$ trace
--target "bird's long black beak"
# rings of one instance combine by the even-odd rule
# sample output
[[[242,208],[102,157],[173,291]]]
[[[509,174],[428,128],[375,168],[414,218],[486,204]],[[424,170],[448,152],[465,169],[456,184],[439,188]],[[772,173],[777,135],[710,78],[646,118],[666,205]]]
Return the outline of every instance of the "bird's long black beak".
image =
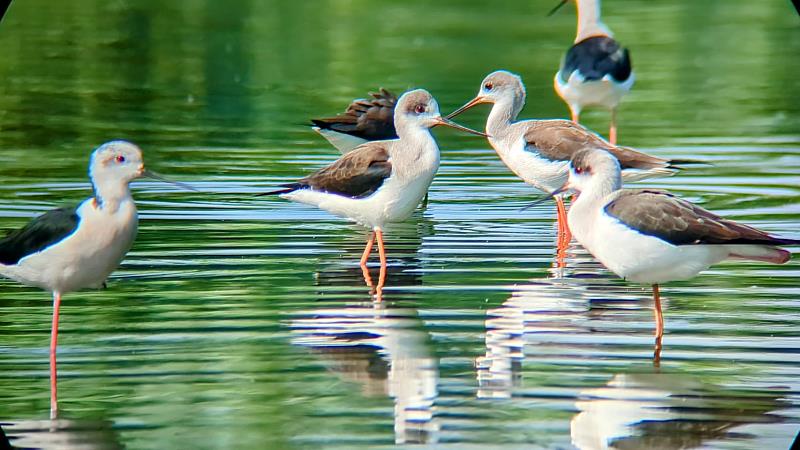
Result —
[[[199,192],[198,190],[191,186],[187,184],[175,181],[170,180],[152,171],[146,169],[142,171],[142,176],[157,180],[171,184],[181,188],[187,190],[195,192]]]
[[[447,119],[442,117],[436,118],[436,126],[441,125],[450,127],[469,133],[485,137],[489,137],[487,134],[458,124]]]
[[[552,9],[548,14],[547,17],[552,16],[556,12],[565,4],[570,0],[561,0],[559,4]]]
[[[570,190],[568,182],[565,185],[552,192],[544,197],[537,200],[522,208],[520,211],[525,211],[546,201],[553,198],[558,195]]]
[[[450,119],[475,106],[482,103],[486,103],[486,100],[482,96],[478,96],[471,100],[467,103],[461,107],[452,112],[445,117],[446,119]]]

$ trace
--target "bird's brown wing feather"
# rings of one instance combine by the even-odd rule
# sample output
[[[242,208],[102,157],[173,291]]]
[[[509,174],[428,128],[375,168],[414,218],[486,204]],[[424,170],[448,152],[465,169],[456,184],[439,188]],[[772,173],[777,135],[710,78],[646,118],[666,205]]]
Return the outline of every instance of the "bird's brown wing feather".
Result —
[[[619,192],[618,196],[606,205],[605,212],[640,233],[656,237],[674,245],[723,244],[746,244],[779,245],[787,243],[789,240],[777,238],[755,228],[725,219],[709,211],[677,197],[666,191],[654,190],[624,190]]]
[[[392,167],[386,142],[377,141],[364,144],[339,159],[330,165],[302,179],[297,183],[302,187],[310,187],[314,189],[355,198],[368,196],[375,192],[391,174]]]
[[[348,134],[368,140],[377,140],[392,139],[397,137],[393,120],[394,108],[397,100],[396,96],[384,88],[380,88],[379,92],[370,92],[371,98],[354,100],[347,108],[345,112],[331,118],[312,119],[312,123],[321,128]]]
[[[617,158],[622,168],[650,169],[669,166],[669,160],[664,159],[645,154],[628,147],[622,147],[613,145],[583,126],[567,120],[544,120],[533,122],[525,134],[526,146],[529,150],[538,152],[542,156],[553,161],[569,161],[575,153],[581,150],[592,148],[608,151]]]

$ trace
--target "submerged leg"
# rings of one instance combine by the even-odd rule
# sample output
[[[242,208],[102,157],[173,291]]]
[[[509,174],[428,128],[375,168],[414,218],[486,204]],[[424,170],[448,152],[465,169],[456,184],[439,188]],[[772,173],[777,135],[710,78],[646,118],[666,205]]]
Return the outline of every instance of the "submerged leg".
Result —
[[[609,142],[615,146],[617,142],[617,128],[616,121],[617,111],[616,107],[611,110],[611,118],[609,134]]]
[[[380,266],[379,279],[376,288],[376,297],[377,301],[382,301],[382,289],[385,284],[387,272],[387,260],[382,230],[376,227],[375,230],[375,234],[377,241],[380,260]]]
[[[57,368],[56,353],[58,337],[58,329],[61,293],[54,290],[53,295],[53,312],[51,330],[50,355],[50,386],[51,390],[50,403],[50,415],[51,419],[56,419],[58,407],[57,404]]]
[[[375,232],[371,232],[365,248],[360,261],[360,266],[365,267],[370,254],[371,254],[372,248],[374,244],[375,236]]]

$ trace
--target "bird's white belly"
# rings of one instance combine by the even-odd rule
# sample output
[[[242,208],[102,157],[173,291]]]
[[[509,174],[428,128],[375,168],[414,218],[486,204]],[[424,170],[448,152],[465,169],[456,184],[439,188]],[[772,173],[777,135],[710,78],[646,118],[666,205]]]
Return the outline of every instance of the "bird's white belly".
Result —
[[[562,187],[567,182],[568,174],[568,161],[551,161],[525,150],[525,142],[521,137],[512,142],[490,139],[490,143],[506,166],[525,182],[546,193],[550,193]],[[503,146],[508,147],[503,150]]]
[[[316,206],[335,215],[350,219],[370,228],[381,227],[388,223],[403,221],[410,217],[427,192],[438,165],[438,159],[435,167],[408,179],[393,176],[389,179],[372,195],[362,198],[352,198],[330,193],[308,189],[302,189],[281,195],[287,199]]]
[[[624,83],[619,83],[607,76],[600,80],[585,81],[578,73],[573,72],[566,83],[562,82],[559,76],[556,75],[555,81],[555,86],[558,93],[567,103],[574,107],[580,109],[586,106],[596,105],[603,106],[610,109],[616,107],[624,95],[629,92],[634,82],[634,76],[632,72],[630,76]]]
[[[642,234],[633,230],[607,214],[601,209],[597,214],[596,220],[573,226],[574,220],[570,220],[570,226],[577,240],[605,266],[620,277],[638,283],[657,284],[670,281],[685,280],[693,277],[710,266],[727,258],[730,252],[724,246],[704,245],[695,245],[675,246],[655,237]]]
[[[81,224],[74,233],[60,242],[41,251],[21,259],[18,264],[3,267],[4,275],[26,284],[64,293],[90,287],[99,287],[118,266],[133,243],[137,230],[137,219],[135,205],[132,201],[123,203],[115,214],[108,215],[84,204],[81,209]]]

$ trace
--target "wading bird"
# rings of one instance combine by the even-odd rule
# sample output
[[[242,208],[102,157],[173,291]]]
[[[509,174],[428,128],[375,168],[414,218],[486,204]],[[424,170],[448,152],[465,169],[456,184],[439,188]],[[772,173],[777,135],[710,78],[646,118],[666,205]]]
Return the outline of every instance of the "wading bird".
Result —
[[[89,174],[95,195],[76,206],[55,209],[35,218],[22,228],[11,232],[0,241],[0,274],[21,283],[52,291],[53,309],[50,350],[51,416],[55,417],[57,410],[57,374],[56,355],[61,295],[89,287],[103,287],[108,277],[118,266],[130,248],[137,233],[138,214],[129,186],[130,181],[143,176],[168,181],[144,168],[141,149],[130,142],[112,141],[102,145],[92,153],[89,168]]]
[[[554,79],[554,86],[557,93],[569,105],[573,122],[578,123],[581,111],[587,106],[601,106],[609,110],[611,115],[609,133],[609,141],[615,145],[617,141],[617,109],[622,97],[630,91],[635,80],[629,51],[614,40],[611,31],[600,19],[600,0],[575,0],[577,8],[577,31],[574,43],[562,59],[561,66]],[[562,0],[549,14],[553,13],[570,0]]]

